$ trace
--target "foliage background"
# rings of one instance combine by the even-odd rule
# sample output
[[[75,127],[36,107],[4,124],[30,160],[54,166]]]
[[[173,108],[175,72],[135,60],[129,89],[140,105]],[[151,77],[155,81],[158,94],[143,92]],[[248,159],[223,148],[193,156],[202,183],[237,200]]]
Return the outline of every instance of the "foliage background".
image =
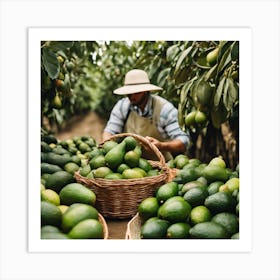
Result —
[[[122,86],[125,73],[132,68],[139,68],[148,71],[151,82],[160,86],[164,89],[160,94],[174,104],[178,109],[178,120],[181,128],[190,132],[192,140],[192,145],[189,149],[189,155],[208,162],[214,156],[221,155],[233,169],[238,163],[239,111],[239,43],[235,41],[82,41],[64,42],[46,41],[41,43],[41,55],[42,59],[41,68],[41,98],[42,126],[44,118],[48,120],[52,130],[61,130],[72,116],[94,111],[107,120],[114,104],[120,97],[112,94],[113,90]],[[201,117],[193,118],[198,110]]]

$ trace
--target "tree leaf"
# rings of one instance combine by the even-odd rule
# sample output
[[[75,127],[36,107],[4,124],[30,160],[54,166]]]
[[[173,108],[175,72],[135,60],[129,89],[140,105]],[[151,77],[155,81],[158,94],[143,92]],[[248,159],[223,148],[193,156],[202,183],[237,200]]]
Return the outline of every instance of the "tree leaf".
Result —
[[[152,81],[154,75],[158,70],[161,64],[161,60],[159,56],[156,56],[153,60],[151,64],[151,67],[149,73]]]
[[[48,48],[43,48],[42,59],[43,65],[48,74],[48,76],[52,79],[54,79],[58,77],[60,70],[60,65],[58,60],[54,52],[53,52]]]
[[[219,62],[219,60],[220,62],[224,54],[232,44],[232,41],[220,41],[219,46],[219,51],[217,59],[218,64]]]
[[[174,73],[175,84],[176,86],[180,86],[186,82],[188,76],[188,72],[186,67],[185,67],[181,69],[175,74]]]
[[[70,92],[71,86],[70,78],[68,73],[65,74],[64,82],[65,88],[65,92],[68,93]]]
[[[228,78],[229,87],[228,92],[229,90],[229,97],[232,104],[232,105],[237,101],[238,97],[238,90],[239,92],[237,84],[235,83],[231,77]]]
[[[157,80],[157,84],[161,87],[163,87],[167,80],[168,74],[169,76],[170,68],[166,68],[162,70],[159,74]]]
[[[229,86],[229,82],[228,80],[230,79],[226,78],[225,81],[223,92],[223,101],[225,108],[226,106],[227,111],[230,111],[231,107],[231,105],[229,101],[229,92],[228,90]]]
[[[231,45],[231,56],[232,60],[236,60],[239,59],[239,43],[240,42],[236,41]]]
[[[179,57],[175,67],[175,73],[173,74],[177,75],[176,74],[180,68],[182,64],[190,52],[192,48],[192,46],[189,47],[182,52]]]
[[[50,41],[50,44],[49,45],[51,49],[55,52],[60,50],[64,50],[68,48],[71,48],[73,46],[74,42],[72,41]]]
[[[63,122],[63,117],[58,110],[53,108],[53,113],[54,111],[55,118],[59,125],[60,124]]]
[[[171,46],[167,49],[166,54],[166,58],[168,62],[172,62],[175,58],[177,54],[178,54],[180,50],[177,44]]]
[[[231,60],[231,51],[230,46],[225,52],[221,58],[222,59],[218,62],[218,66],[217,75],[219,75],[225,67]]]
[[[205,81],[207,81],[216,76],[217,72],[217,64],[215,64],[212,68],[207,71],[205,77]]]
[[[190,91],[190,89],[194,81],[194,79],[187,81],[182,88],[180,92],[180,101],[182,108],[185,108],[187,102],[187,98]]]
[[[216,109],[219,105],[220,101],[223,91],[224,84],[225,80],[225,76],[223,76],[219,83],[219,84],[214,95],[214,107],[216,107]]]
[[[218,129],[220,128],[220,125],[226,121],[228,117],[228,114],[226,109],[223,103],[221,101],[217,108],[217,110],[213,110],[212,108],[210,115],[211,115],[211,121],[214,127]]]

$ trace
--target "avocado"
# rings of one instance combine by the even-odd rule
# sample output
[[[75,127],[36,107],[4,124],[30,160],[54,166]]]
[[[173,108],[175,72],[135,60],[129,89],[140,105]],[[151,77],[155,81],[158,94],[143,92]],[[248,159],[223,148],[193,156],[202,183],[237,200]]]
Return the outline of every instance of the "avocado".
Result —
[[[193,188],[201,187],[206,188],[206,187],[202,182],[195,180],[196,181],[191,181],[186,183],[182,186],[181,193],[182,196],[188,191],[192,189]]]
[[[131,136],[126,136],[128,137],[125,137],[123,141],[126,142],[126,151],[129,151],[135,149],[135,148],[137,145],[138,144],[136,139],[135,138]]]
[[[53,190],[57,192],[60,192],[61,189],[68,184],[75,182],[73,175],[65,171],[58,171],[52,174],[51,174],[47,177],[45,187]]]
[[[161,219],[153,217],[152,220],[149,220],[142,225],[141,228],[141,238],[144,239],[158,239],[165,238],[168,226],[170,225],[168,221]]]
[[[139,163],[140,155],[136,152],[133,150],[129,150],[131,151],[126,152],[124,156],[124,162],[131,168],[133,168],[139,165]]]
[[[231,236],[239,231],[239,223],[238,218],[235,214],[226,212],[221,212],[223,213],[219,213],[214,216],[213,217],[211,221],[219,224],[224,227],[228,234],[228,238],[232,237]]]
[[[215,223],[216,222],[208,221],[210,222],[205,222],[199,223],[195,225],[191,228],[189,232],[192,238],[197,239],[223,239],[228,238],[228,235],[224,227],[219,224]]]
[[[206,188],[202,187],[195,187],[197,188],[193,188],[186,192],[183,197],[184,197],[185,200],[193,207],[201,205],[203,205],[203,204],[205,200],[208,196],[208,192]]]
[[[41,174],[46,174],[44,173],[52,174],[58,171],[60,171],[63,169],[60,166],[56,165],[43,162],[41,164]]]
[[[41,136],[41,140],[47,143],[48,144],[54,143],[55,144],[58,142],[55,136],[50,134],[48,135],[43,135]]]
[[[51,152],[52,150],[52,149],[46,142],[42,141],[41,142],[41,152]]]
[[[168,182],[159,187],[159,188],[156,193],[156,197],[159,203],[162,204],[169,198],[173,197],[178,195],[178,184],[175,182]]]
[[[68,150],[65,149],[61,146],[56,146],[56,147],[52,149],[52,152],[59,155],[68,154],[70,155]]]
[[[94,192],[83,185],[78,183],[70,183],[63,187],[59,193],[60,200],[62,205],[70,205],[74,203],[81,203],[88,204],[93,206],[94,205],[96,200],[96,196]]]
[[[196,93],[197,101],[203,106],[208,106],[212,99],[212,95],[213,91],[209,83],[203,80],[197,85],[196,89]]]
[[[175,196],[166,200],[159,208],[158,212],[158,216],[159,218],[167,220],[173,223],[178,222],[182,222],[186,221],[191,211],[191,205],[181,197],[179,196]]]
[[[189,237],[189,231],[191,227],[190,225],[184,222],[177,222],[179,223],[174,223],[168,227],[167,232],[167,238],[174,239],[184,239]]]
[[[108,152],[114,147],[118,144],[117,142],[113,140],[108,140],[110,141],[106,141],[103,145],[104,153],[106,154]]]
[[[87,219],[80,222],[72,228],[68,235],[71,239],[102,239],[104,238],[104,234],[103,227],[100,221],[96,219]]]
[[[81,176],[85,177],[91,172],[91,168],[89,164],[87,164],[81,168],[80,173]]]
[[[159,207],[159,204],[157,198],[153,197],[148,197],[141,201],[141,202],[138,207],[138,212],[140,217],[142,221],[145,221],[152,217],[157,216],[157,212]]]
[[[46,153],[44,158],[44,162],[52,164],[57,165],[63,168],[65,164],[71,161],[71,156],[68,154],[61,155],[51,152],[47,153]]]
[[[206,178],[209,183],[216,181],[221,181],[226,182],[224,181],[228,180],[229,175],[226,169],[226,168],[221,167],[216,165],[207,165],[202,172],[202,176]]]
[[[173,180],[174,181],[178,182],[176,183],[180,183],[184,184],[188,182],[193,181],[197,179],[202,175],[198,173],[194,166],[191,166],[191,167],[184,169],[184,168],[179,171],[176,176]]]
[[[235,213],[236,201],[232,195],[226,192],[218,192],[209,196],[205,199],[204,204],[212,213],[229,212]]]
[[[62,214],[59,208],[55,205],[49,202],[45,201],[41,201],[41,227],[45,225],[50,225],[58,227],[60,227],[61,224]]]
[[[118,144],[106,153],[105,158],[106,165],[111,169],[116,170],[118,166],[122,163],[123,163],[125,152],[126,143],[123,140],[122,142]]]
[[[65,232],[69,232],[75,225],[84,220],[89,219],[98,219],[98,211],[93,207],[89,205],[80,203],[74,203],[76,204],[72,204],[62,216],[62,220],[61,225],[63,231]]]
[[[66,234],[59,232],[41,232],[41,239],[69,239],[69,238]]]

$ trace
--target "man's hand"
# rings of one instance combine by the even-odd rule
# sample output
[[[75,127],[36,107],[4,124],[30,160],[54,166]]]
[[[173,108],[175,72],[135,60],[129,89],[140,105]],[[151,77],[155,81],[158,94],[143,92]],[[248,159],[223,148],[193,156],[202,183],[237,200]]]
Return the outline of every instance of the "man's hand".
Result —
[[[184,153],[186,150],[186,148],[182,141],[178,139],[175,139],[170,141],[162,142],[152,137],[148,136],[144,137],[150,142],[154,144],[159,150],[164,151],[168,151],[174,154]]]
[[[162,142],[161,142],[158,140],[152,137],[148,136],[144,137],[150,142],[154,144],[159,150],[162,148]]]

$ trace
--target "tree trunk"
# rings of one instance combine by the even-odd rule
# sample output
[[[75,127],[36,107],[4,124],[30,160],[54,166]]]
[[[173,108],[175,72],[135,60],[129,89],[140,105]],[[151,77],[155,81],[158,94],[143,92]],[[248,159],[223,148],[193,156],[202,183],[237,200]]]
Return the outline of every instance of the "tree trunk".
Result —
[[[199,159],[204,163],[209,163],[211,159],[218,156],[222,156],[228,168],[235,169],[239,161],[239,140],[238,125],[235,123],[229,124],[231,123],[227,122],[222,124],[220,129],[217,129],[212,126],[211,123],[208,125],[207,130],[205,135],[201,132],[197,134],[193,134],[192,138],[194,145],[190,151],[191,156]]]

